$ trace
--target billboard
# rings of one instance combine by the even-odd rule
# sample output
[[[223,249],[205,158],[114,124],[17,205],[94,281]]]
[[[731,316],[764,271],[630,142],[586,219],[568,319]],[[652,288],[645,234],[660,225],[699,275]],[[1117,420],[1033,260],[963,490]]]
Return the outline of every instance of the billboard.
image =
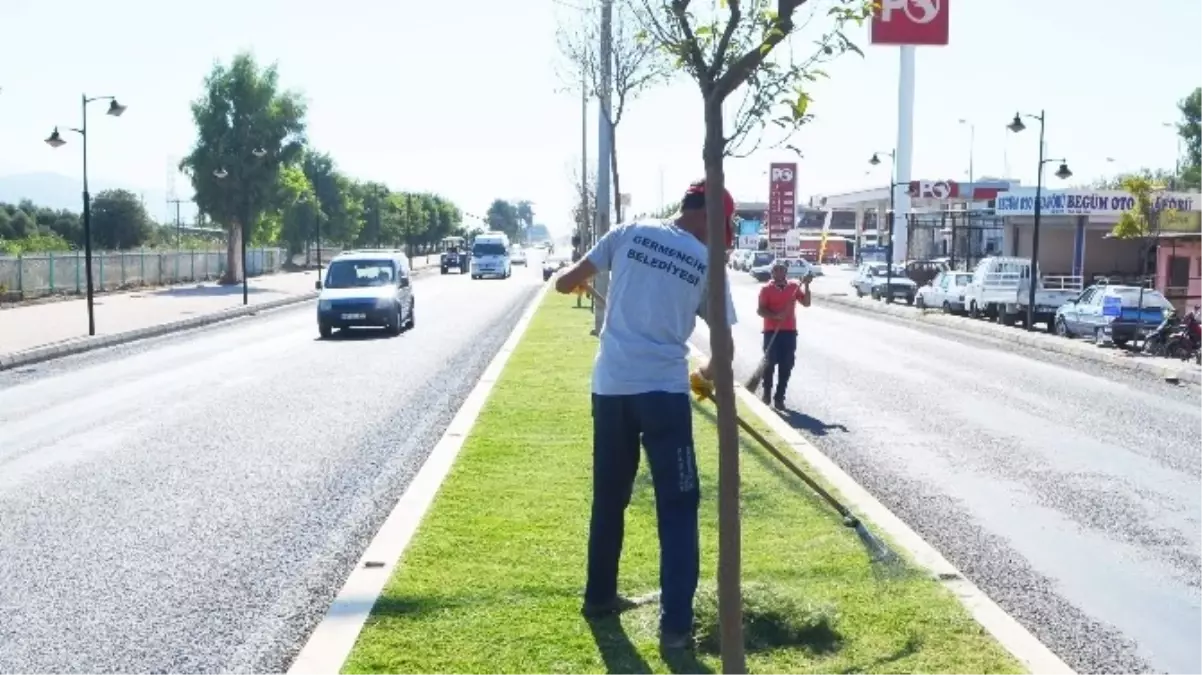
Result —
[[[784,249],[786,241],[786,234],[794,227],[796,219],[796,206],[795,201],[796,193],[797,163],[771,163],[769,173],[769,196],[766,214],[769,245],[772,250]]]
[[[917,198],[942,200],[949,199],[957,199],[960,195],[959,184],[951,179],[942,181],[909,181],[909,196]]]
[[[948,9],[948,0],[879,0],[871,22],[871,43],[875,45],[889,45],[946,46],[949,42],[950,23]]]

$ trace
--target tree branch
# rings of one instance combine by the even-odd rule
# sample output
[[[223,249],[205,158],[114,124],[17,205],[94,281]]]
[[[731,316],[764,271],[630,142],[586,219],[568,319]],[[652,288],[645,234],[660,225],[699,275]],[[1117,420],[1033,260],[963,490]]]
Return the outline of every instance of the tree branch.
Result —
[[[785,40],[793,30],[793,12],[809,0],[778,0],[777,14],[765,36],[761,45],[738,58],[713,86],[712,94],[722,100],[747,80],[751,73],[763,63],[772,49]]]
[[[672,11],[683,34],[683,48],[680,57],[696,74],[702,93],[708,96],[713,86],[714,80],[709,72],[709,68],[702,53],[695,34],[689,22],[687,11],[690,0],[672,0]]]
[[[713,61],[710,65],[709,78],[713,80],[719,77],[722,66],[726,59],[726,53],[733,37],[742,19],[740,0],[728,0],[730,15],[727,24],[714,53]]]

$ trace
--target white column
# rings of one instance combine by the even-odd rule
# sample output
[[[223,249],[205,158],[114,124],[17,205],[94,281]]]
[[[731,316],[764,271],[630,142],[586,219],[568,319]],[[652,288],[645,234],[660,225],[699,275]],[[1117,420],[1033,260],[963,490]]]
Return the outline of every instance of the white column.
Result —
[[[910,212],[910,200],[907,187],[911,179],[911,170],[913,155],[913,129],[915,82],[915,46],[900,46],[900,55],[898,102],[898,127],[896,149],[896,182],[904,185],[894,187],[896,211],[894,222],[894,261],[899,262],[905,260],[908,247],[908,224],[905,216]]]
[[[857,205],[854,210],[855,218],[854,251],[853,260],[859,260],[861,255],[861,249],[863,245],[863,229],[865,218],[865,207],[862,205]]]

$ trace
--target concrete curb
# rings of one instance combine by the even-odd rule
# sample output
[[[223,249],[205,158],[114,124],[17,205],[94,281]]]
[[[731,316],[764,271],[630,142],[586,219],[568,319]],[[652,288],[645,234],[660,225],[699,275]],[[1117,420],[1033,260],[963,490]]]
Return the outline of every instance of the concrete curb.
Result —
[[[320,294],[315,291],[311,291],[299,295],[243,306],[110,335],[101,335],[77,339],[7,354],[0,354],[0,371],[8,370],[64,357],[160,336],[194,329],[222,322],[313,300]],[[438,269],[437,265],[428,265],[412,270],[412,276],[422,276],[433,270]]]
[[[839,305],[880,316],[885,316],[911,322],[943,327],[966,335],[993,339],[1109,365],[1165,380],[1202,384],[1202,369],[1178,366],[1136,357],[1123,357],[1093,346],[1041,332],[1029,332],[982,321],[904,306],[893,305],[854,297],[815,293],[815,299],[825,303]]]
[[[313,300],[317,298],[316,291],[303,294],[230,309],[109,335],[101,335],[44,346],[0,356],[0,371],[11,369],[68,356],[188,330]]]
[[[287,671],[288,675],[338,673],[349,656],[375,604],[434,500],[437,493],[456,460],[494,386],[500,377],[508,360],[520,342],[551,285],[543,284],[448,426],[443,435],[367,547],[322,619],[310,635]]]
[[[1016,620],[963,575],[956,567],[830,459],[748,390],[736,383],[736,394],[741,404],[749,409],[780,437],[829,485],[836,489],[849,510],[866,519],[893,544],[904,550],[912,561],[953,594],[980,625],[994,637],[1002,647],[1023,664],[1029,673],[1071,675],[1075,672]],[[690,350],[695,358],[705,359],[704,354],[690,342]]]

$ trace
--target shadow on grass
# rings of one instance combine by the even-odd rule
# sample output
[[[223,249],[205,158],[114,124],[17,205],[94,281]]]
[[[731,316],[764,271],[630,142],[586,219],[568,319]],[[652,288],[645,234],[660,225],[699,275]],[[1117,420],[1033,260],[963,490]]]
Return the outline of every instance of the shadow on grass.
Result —
[[[576,598],[579,593],[567,592],[562,589],[534,587],[519,587],[510,589],[504,594],[457,595],[396,596],[382,595],[376,601],[371,611],[374,616],[393,617],[422,618],[433,614],[451,611],[479,611],[500,605],[509,605],[521,601],[561,600],[567,598]]]
[[[650,664],[642,657],[623,627],[619,616],[610,616],[586,621],[608,673],[652,673]]]
[[[891,671],[885,666],[915,654],[922,650],[923,643],[921,637],[915,634],[911,634],[903,645],[892,653],[861,663],[850,666],[838,672],[843,675],[870,672],[882,670]]]
[[[762,583],[751,582],[743,585],[743,617],[745,648],[748,653],[752,653],[783,649],[799,649],[813,656],[827,656],[842,648],[843,637],[836,628],[837,612],[834,606],[807,603]],[[720,637],[716,589],[710,584],[698,590],[696,605],[697,647],[710,654],[720,654]]]

